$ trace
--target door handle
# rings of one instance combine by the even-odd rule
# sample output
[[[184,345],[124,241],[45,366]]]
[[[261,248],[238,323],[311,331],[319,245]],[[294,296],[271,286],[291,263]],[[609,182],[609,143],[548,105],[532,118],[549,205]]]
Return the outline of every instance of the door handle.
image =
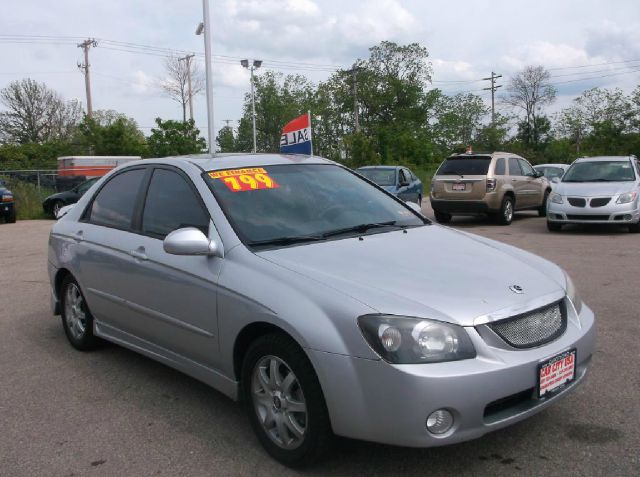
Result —
[[[512,182],[517,182],[518,180],[519,179],[513,178],[512,177]]]
[[[138,249],[129,251],[130,255],[136,259],[141,260],[147,260],[148,258],[145,253],[144,247],[139,247]]]
[[[77,241],[82,241],[83,239],[83,231],[81,230],[79,230],[72,234],[74,239]]]

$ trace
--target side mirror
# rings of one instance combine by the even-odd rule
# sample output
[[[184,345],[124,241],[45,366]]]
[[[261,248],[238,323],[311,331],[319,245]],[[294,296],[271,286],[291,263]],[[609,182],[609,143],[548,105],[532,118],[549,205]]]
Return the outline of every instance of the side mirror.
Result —
[[[408,206],[413,210],[421,215],[422,215],[422,211],[420,206],[417,203],[413,202],[405,202],[407,206]]]
[[[209,238],[200,230],[194,227],[188,227],[177,229],[166,236],[163,242],[163,247],[166,253],[174,255],[183,255],[187,256],[198,255],[216,255],[219,249],[217,243]]]
[[[561,180],[560,177],[556,176],[551,179],[551,182],[557,184],[558,182],[559,184]]]
[[[406,179],[399,181],[399,186],[403,187],[406,186],[407,186],[411,183]]]

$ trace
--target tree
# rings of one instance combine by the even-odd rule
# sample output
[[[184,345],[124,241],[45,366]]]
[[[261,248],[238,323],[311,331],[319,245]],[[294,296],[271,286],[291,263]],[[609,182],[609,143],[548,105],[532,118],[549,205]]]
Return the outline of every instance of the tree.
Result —
[[[160,86],[165,95],[177,102],[181,105],[183,121],[187,119],[186,110],[189,99],[189,70],[191,75],[191,93],[193,97],[204,90],[204,80],[197,64],[193,59],[189,60],[182,59],[175,56],[170,56],[165,61],[165,65],[166,77],[160,81]]]
[[[135,120],[113,110],[100,110],[94,112],[93,117],[86,116],[79,126],[76,142],[84,147],[86,152],[97,155],[139,155],[143,156],[147,154],[147,149],[144,134],[139,130]]]
[[[217,136],[216,141],[222,153],[229,152],[236,152],[236,143],[234,134],[233,130],[234,129],[227,125],[220,129]]]
[[[446,151],[458,146],[467,146],[472,144],[483,126],[482,121],[487,114],[489,110],[480,97],[471,93],[459,93],[453,96],[444,95],[439,90],[435,90],[433,104],[433,111],[431,117],[434,140]]]
[[[526,66],[524,70],[518,73],[511,79],[507,88],[508,94],[504,99],[506,103],[516,108],[523,110],[525,114],[524,121],[526,124],[522,129],[527,132],[525,136],[530,146],[537,146],[541,138],[541,132],[538,128],[545,123],[538,118],[542,115],[543,107],[550,104],[555,100],[556,94],[556,90],[554,86],[549,84],[550,74],[543,66]]]
[[[196,128],[193,120],[188,120],[183,122],[171,120],[164,121],[160,118],[156,118],[155,122],[158,128],[153,128],[148,139],[148,145],[152,156],[157,157],[161,157],[192,154],[202,153],[206,148],[206,142],[204,138],[200,137],[200,131]]]
[[[27,78],[19,81],[14,81],[0,91],[0,101],[8,110],[0,113],[0,138],[6,143],[39,143],[58,140],[66,140],[70,138],[82,117],[82,107],[78,101],[64,101],[59,94],[50,89],[46,85]]]

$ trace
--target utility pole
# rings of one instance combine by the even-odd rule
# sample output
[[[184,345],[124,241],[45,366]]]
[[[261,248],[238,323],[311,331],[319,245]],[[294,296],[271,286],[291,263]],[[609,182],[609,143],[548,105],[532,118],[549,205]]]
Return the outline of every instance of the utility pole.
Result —
[[[196,30],[196,35],[204,34],[205,60],[206,93],[207,105],[208,127],[208,144],[210,154],[215,155],[215,132],[213,102],[213,77],[211,55],[211,38],[209,4],[209,0],[203,0],[203,21],[198,26]]]
[[[88,54],[91,47],[97,47],[97,41],[93,39],[88,39],[76,46],[83,49],[84,53],[84,64],[80,63],[77,64],[78,68],[82,71],[85,77],[86,98],[87,104],[87,115],[90,119],[92,116],[92,100],[91,96],[90,75],[90,69],[89,58]]]
[[[186,61],[187,72],[188,94],[188,101],[189,105],[190,119],[193,120],[193,101],[192,94],[191,71],[191,59],[195,56],[193,53],[182,58],[178,58],[179,61]]]
[[[252,112],[253,143],[253,153],[255,154],[257,150],[256,144],[257,142],[256,137],[256,123],[255,100],[254,73],[254,70],[259,69],[262,63],[262,60],[256,60],[254,59],[250,65],[248,59],[244,59],[239,63],[245,68],[249,69],[251,74],[251,90]]]
[[[353,84],[354,106],[355,132],[359,132],[360,128],[359,127],[359,113],[357,95],[357,80],[356,76],[357,72],[357,66],[354,64],[351,70],[348,70],[347,73],[351,73],[352,77]]]
[[[483,80],[487,80],[491,81],[491,86],[483,89],[484,90],[491,90],[491,99],[492,107],[491,105],[492,115],[492,126],[495,122],[495,91],[503,85],[496,85],[495,83],[497,79],[502,77],[502,75],[496,75],[492,70],[491,77],[483,78]]]
[[[230,119],[226,119],[222,121],[226,123],[225,124],[227,128],[230,127],[230,123],[231,123],[235,120]]]

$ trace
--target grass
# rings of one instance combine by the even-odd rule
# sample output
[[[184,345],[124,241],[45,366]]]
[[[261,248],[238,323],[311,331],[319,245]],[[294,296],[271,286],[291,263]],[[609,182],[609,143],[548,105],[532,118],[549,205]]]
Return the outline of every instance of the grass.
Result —
[[[23,181],[7,178],[3,178],[7,186],[13,193],[16,206],[17,216],[17,220],[22,220],[45,219],[50,218],[43,212],[42,203],[45,198],[55,192],[53,189],[42,187],[39,190],[36,185]]]

